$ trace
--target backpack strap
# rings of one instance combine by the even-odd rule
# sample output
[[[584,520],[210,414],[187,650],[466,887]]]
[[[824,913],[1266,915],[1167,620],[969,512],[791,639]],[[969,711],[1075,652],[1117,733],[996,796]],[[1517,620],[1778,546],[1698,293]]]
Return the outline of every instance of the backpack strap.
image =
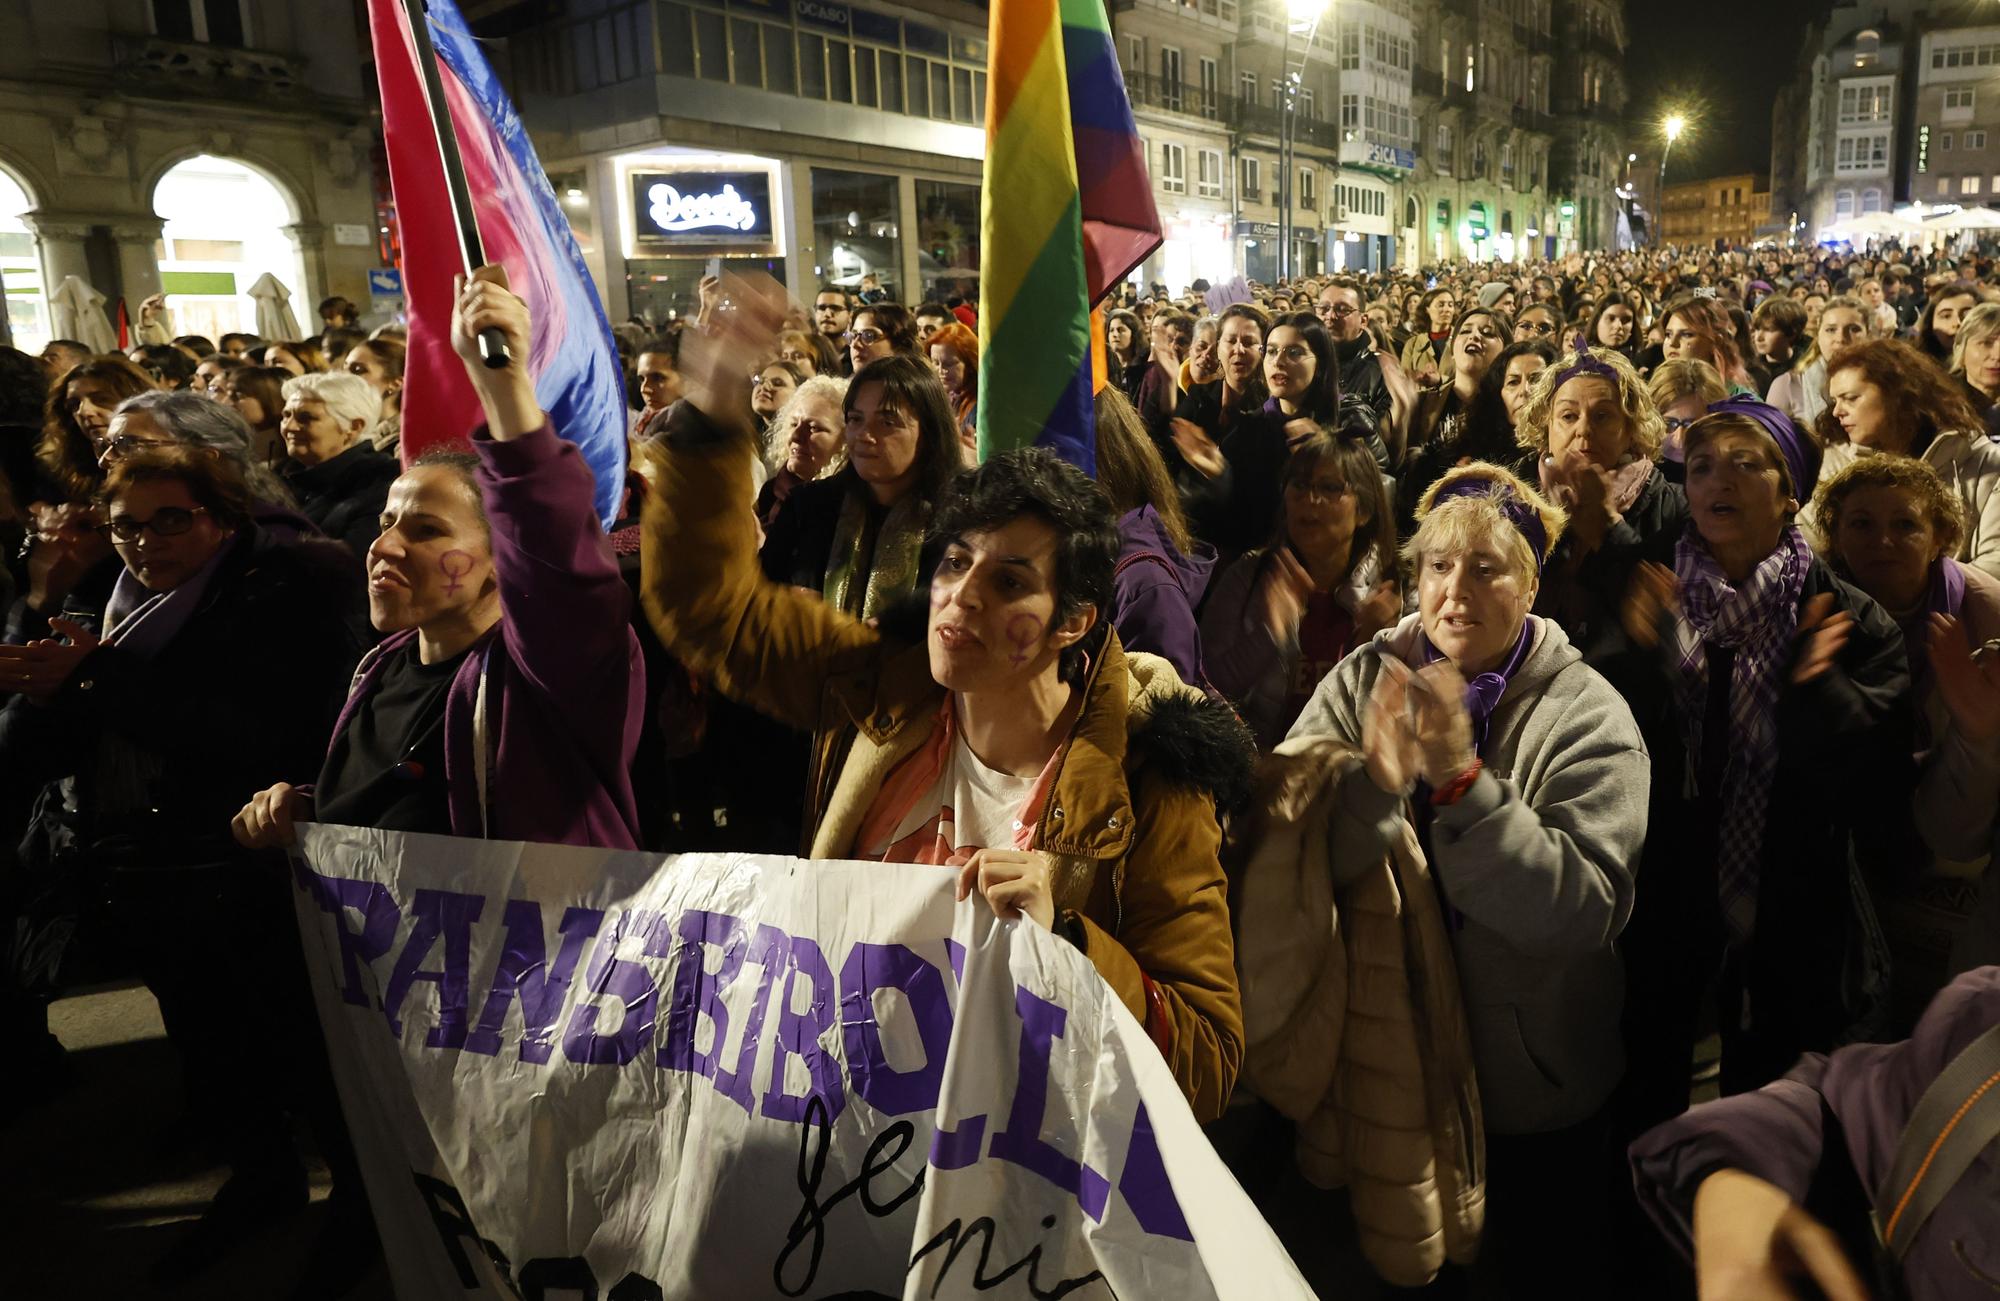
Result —
[[[1165,555],[1157,552],[1139,551],[1119,558],[1114,567],[1114,577],[1122,573],[1133,565],[1144,562],[1150,562],[1165,570],[1171,580],[1185,594],[1186,589],[1177,569]]]
[[[1993,1026],[1967,1045],[1930,1084],[1914,1108],[1900,1140],[1892,1167],[1875,1201],[1875,1224],[1881,1241],[1891,1258],[1900,1263],[1929,1217],[1983,1150],[2000,1136],[2000,1025]]]

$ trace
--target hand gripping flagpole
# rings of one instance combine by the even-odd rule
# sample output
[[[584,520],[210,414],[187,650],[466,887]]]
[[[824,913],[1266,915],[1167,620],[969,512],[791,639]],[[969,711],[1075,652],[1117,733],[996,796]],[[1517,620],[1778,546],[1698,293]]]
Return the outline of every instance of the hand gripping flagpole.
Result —
[[[456,133],[451,119],[425,14],[425,0],[402,0],[414,46],[422,90],[434,129],[449,192],[468,282],[476,269],[486,264],[483,246]],[[506,368],[511,362],[511,352],[503,332],[495,326],[480,331],[477,342],[483,364],[490,369]]]

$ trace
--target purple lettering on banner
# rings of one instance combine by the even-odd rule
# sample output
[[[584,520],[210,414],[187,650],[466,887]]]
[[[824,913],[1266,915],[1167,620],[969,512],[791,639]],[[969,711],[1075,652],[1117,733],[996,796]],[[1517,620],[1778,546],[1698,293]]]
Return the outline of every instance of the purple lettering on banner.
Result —
[[[392,896],[382,884],[358,879],[330,877],[313,872],[311,890],[320,908],[332,916],[336,929],[343,972],[342,999],[348,1004],[365,1007],[368,1003],[361,972],[371,962],[385,955],[393,945],[400,915]],[[351,930],[345,917],[348,908],[362,913],[363,921],[360,930]]]
[[[1103,1175],[1079,1161],[1066,1156],[1042,1139],[1040,1132],[1046,1108],[1046,1095],[1052,1042],[1062,1036],[1067,1017],[1065,1010],[1023,988],[1016,988],[1016,1005],[1023,1024],[1019,1055],[1019,1072],[1006,1129],[994,1134],[989,1154],[1035,1173],[1075,1196],[1092,1221],[1101,1222],[1108,1198],[1109,1182]]]
[[[951,1170],[963,1168],[978,1159],[985,1131],[986,1115],[979,1114],[962,1121],[957,1131],[948,1131],[940,1128],[934,1129],[928,1164],[940,1170]]]
[[[392,972],[382,1004],[391,1035],[400,1041],[403,1032],[401,1009],[413,985],[421,980],[438,985],[438,1020],[424,1039],[428,1048],[461,1048],[467,1036],[468,970],[471,930],[483,911],[485,897],[418,888],[411,903],[413,927]],[[443,968],[432,972],[419,969],[442,935],[445,950]]]
[[[883,1114],[892,1116],[935,1109],[952,1023],[952,1014],[940,971],[905,946],[857,943],[850,951],[840,976],[842,1024],[848,1068],[855,1092]],[[899,989],[908,1002],[926,1055],[922,1065],[906,1072],[890,1067],[883,1052],[872,997],[879,989]]]
[[[1119,1183],[1119,1190],[1141,1228],[1149,1234],[1193,1242],[1194,1238],[1173,1191],[1144,1102],[1138,1108],[1124,1166]]]
[[[763,1116],[792,1123],[805,1122],[811,1100],[817,1096],[823,1108],[822,1122],[829,1125],[843,1112],[847,1098],[837,1058],[825,1051],[820,1038],[835,1025],[834,984],[831,970],[817,942],[799,935],[790,939],[788,970],[780,998],[778,1026],[768,1087],[762,1101]],[[810,1092],[798,1097],[786,1092],[786,1066],[789,1055],[803,1058],[812,1083]],[[804,1012],[794,1011],[794,991],[801,976],[810,983],[811,997]]]
[[[754,1088],[752,1077],[768,1009],[769,996],[777,974],[785,967],[789,937],[781,930],[767,924],[758,924],[748,947],[747,960],[759,966],[761,971],[754,999],[747,1016],[741,1044],[734,1069],[718,1068],[713,1077],[716,1090],[743,1108],[748,1115],[753,1110]],[[713,1049],[719,1053],[723,1045],[719,1033]]]
[[[576,1003],[562,1037],[563,1054],[569,1061],[581,1064],[626,1064],[638,1056],[652,1040],[657,991],[649,971],[640,962],[615,957],[621,942],[629,936],[643,937],[646,952],[655,952],[654,941],[665,920],[656,910],[632,909],[620,914],[594,951],[585,974],[585,992]],[[591,999],[613,997],[625,1004],[618,1030],[600,1035],[596,1028],[601,1009]]]
[[[541,905],[533,900],[509,900],[504,913],[505,937],[490,992],[478,1023],[463,1043],[467,1051],[492,1056],[499,1053],[508,1004],[519,995],[523,1028],[519,1053],[521,1061],[542,1065],[549,1060],[553,1046],[553,1033],[585,944],[599,932],[605,914],[600,910],[568,907],[558,927],[562,942],[553,966],[547,962]]]
[[[673,987],[665,1030],[656,1061],[661,1068],[689,1071],[712,1079],[728,1034],[729,1015],[720,995],[741,969],[746,951],[741,922],[732,915],[690,909],[681,914],[675,927],[680,940],[674,951],[676,962]],[[695,1047],[699,1017],[708,1017],[715,1033],[709,1051],[699,1052]],[[706,970],[704,947],[708,943],[722,948],[722,961],[713,975]],[[664,948],[649,942],[648,951],[656,956],[669,956]]]

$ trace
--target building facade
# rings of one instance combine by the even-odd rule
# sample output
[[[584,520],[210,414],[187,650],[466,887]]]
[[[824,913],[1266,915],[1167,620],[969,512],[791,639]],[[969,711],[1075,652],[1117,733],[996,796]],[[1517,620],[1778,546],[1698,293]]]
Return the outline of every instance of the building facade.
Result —
[[[1551,184],[1559,198],[1558,232],[1566,248],[1603,249],[1630,246],[1633,235],[1619,191],[1628,179],[1625,116],[1628,99],[1624,65],[1628,39],[1622,0],[1558,0],[1555,15],[1556,51],[1553,99],[1555,115]],[[1572,209],[1567,216],[1560,215],[1562,204]]]
[[[1563,249],[1560,204],[1552,200],[1548,184],[1556,124],[1552,112],[1554,30],[1551,0],[1414,0],[1411,17],[1419,35],[1413,81],[1418,147],[1403,206],[1405,236],[1416,264],[1448,259],[1502,260],[1549,256]]]
[[[1683,246],[1723,244],[1731,246],[1746,246],[1754,242],[1770,219],[1772,192],[1762,176],[1746,173],[1667,185],[1663,206],[1663,237],[1668,244]]]
[[[1927,30],[1916,41],[1915,95],[1911,115],[1915,136],[1906,155],[1909,194],[1925,206],[2000,204],[2000,25]]]
[[[343,9],[334,21],[283,0],[17,0],[0,8],[0,269],[15,346],[38,349],[53,325],[48,298],[72,275],[133,312],[150,293],[167,292],[176,330],[209,334],[253,328],[256,304],[244,292],[266,272],[286,287],[303,330],[315,331],[317,299],[336,292],[368,305],[371,272],[386,258],[374,201],[375,135],[366,109],[360,50],[365,41]]]

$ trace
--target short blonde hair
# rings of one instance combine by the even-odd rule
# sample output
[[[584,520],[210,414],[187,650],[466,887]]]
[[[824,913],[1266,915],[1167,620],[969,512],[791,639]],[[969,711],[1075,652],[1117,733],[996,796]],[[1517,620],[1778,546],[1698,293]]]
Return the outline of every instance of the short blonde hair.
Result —
[[[1674,359],[1664,361],[1653,370],[1648,386],[1648,392],[1657,413],[1689,397],[1700,397],[1704,407],[1727,398],[1729,393],[1718,371],[1707,362],[1695,359]]]
[[[360,421],[362,426],[354,442],[369,439],[381,418],[382,402],[374,388],[358,376],[342,372],[322,372],[296,376],[284,383],[282,391],[286,402],[296,399],[320,402],[329,415],[344,432],[353,421]]]
[[[1553,402],[1560,385],[1568,379],[1587,376],[1610,380],[1615,388],[1635,459],[1655,460],[1665,437],[1665,426],[1646,384],[1628,359],[1615,350],[1593,347],[1580,351],[1572,349],[1537,376],[1517,423],[1516,436],[1520,445],[1541,454],[1548,452]],[[1576,370],[1587,362],[1598,364],[1610,372],[1608,376],[1594,366]]]
[[[1567,522],[1567,513],[1509,471],[1491,463],[1475,462],[1449,470],[1424,492],[1416,509],[1417,529],[1403,548],[1403,560],[1413,569],[1419,568],[1424,556],[1437,553],[1459,554],[1484,544],[1493,546],[1521,578],[1536,579],[1555,547]],[[1525,506],[1538,515],[1547,539],[1544,553],[1538,557],[1527,537],[1502,509],[1511,502]],[[1455,486],[1469,480],[1482,481],[1491,486],[1483,493],[1452,495]]]

